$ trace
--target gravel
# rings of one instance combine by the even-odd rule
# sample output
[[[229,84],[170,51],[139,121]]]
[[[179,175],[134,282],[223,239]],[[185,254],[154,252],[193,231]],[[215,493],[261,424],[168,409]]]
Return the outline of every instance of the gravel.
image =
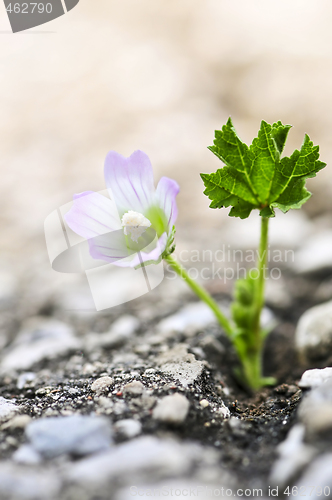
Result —
[[[45,458],[53,458],[64,454],[85,455],[105,450],[109,448],[112,442],[111,435],[111,428],[109,422],[105,419],[101,417],[74,415],[73,416],[54,418],[43,418],[30,423],[26,429],[26,435],[34,450]]]

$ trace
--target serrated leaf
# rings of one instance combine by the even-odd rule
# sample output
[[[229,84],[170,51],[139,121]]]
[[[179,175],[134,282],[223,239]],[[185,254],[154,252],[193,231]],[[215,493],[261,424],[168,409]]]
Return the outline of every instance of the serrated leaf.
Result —
[[[220,131],[215,132],[214,145],[208,148],[226,165],[211,174],[201,174],[206,189],[204,192],[211,201],[210,208],[232,207],[228,215],[243,218],[248,217],[252,209],[259,209],[261,217],[275,217],[274,208],[278,208],[286,213],[291,208],[296,209],[301,207],[309,198],[311,194],[305,189],[305,182],[307,178],[315,176],[326,164],[318,160],[319,156],[319,148],[312,143],[306,134],[301,151],[295,150],[291,156],[280,159],[291,125],[284,125],[279,121],[271,125],[262,120],[258,135],[249,147],[240,140],[235,130],[230,118]]]

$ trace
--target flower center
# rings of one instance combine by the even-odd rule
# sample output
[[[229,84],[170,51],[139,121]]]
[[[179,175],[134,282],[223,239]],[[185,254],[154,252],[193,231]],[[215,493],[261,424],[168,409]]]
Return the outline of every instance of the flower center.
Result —
[[[131,238],[134,242],[138,242],[138,238],[144,233],[146,228],[151,226],[151,222],[142,214],[138,212],[132,211],[131,210],[124,214],[121,221],[124,228],[124,234],[129,235],[130,233]]]

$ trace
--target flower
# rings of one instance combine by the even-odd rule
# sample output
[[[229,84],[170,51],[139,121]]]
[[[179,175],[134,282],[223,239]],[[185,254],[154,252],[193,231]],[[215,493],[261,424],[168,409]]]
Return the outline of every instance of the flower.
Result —
[[[144,152],[137,150],[131,156],[127,158],[114,151],[109,152],[105,161],[104,173],[106,186],[108,190],[109,198],[97,193],[89,191],[74,195],[73,205],[64,217],[67,224],[74,232],[88,240],[91,256],[95,259],[100,259],[120,266],[135,267],[143,263],[159,262],[163,253],[172,239],[172,229],[177,216],[176,197],[179,191],[179,185],[173,180],[166,177],[161,178],[155,190],[152,167],[148,157]],[[130,259],[126,258],[131,255]]]

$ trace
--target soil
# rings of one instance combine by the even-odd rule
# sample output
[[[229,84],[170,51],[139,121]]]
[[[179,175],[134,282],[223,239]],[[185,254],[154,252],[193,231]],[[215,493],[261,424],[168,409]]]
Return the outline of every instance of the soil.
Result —
[[[139,417],[142,424],[142,433],[159,436],[174,436],[183,441],[194,441],[211,446],[221,451],[220,467],[223,471],[231,473],[236,479],[238,488],[261,487],[267,493],[269,473],[276,456],[276,447],[285,437],[296,418],[296,410],[303,394],[297,383],[305,368],[300,365],[294,347],[295,324],[303,309],[316,302],[309,294],[298,299],[298,306],[291,304],[286,308],[273,308],[280,322],[267,339],[264,355],[264,374],[278,378],[278,386],[264,389],[254,394],[239,386],[232,375],[236,358],[227,338],[217,327],[210,327],[187,339],[179,333],[166,341],[170,348],[183,341],[189,343],[189,352],[195,353],[196,359],[204,359],[205,368],[201,377],[191,386],[184,388],[172,378],[160,372],[156,366],[151,365],[151,355],[158,352],[158,346],[150,346],[149,357],[142,354],[138,362],[130,362],[130,356],[140,342],[140,336],[135,337],[134,342],[115,350],[102,349],[96,352],[72,352],[67,356],[49,361],[44,361],[33,367],[38,379],[19,390],[15,378],[3,377],[0,381],[0,396],[14,400],[23,407],[23,412],[33,417],[79,411],[83,414],[97,413],[106,415],[114,422],[124,418]],[[183,392],[191,403],[188,417],[183,425],[177,426],[162,424],[150,418],[155,399],[175,392]],[[90,388],[93,381],[102,375],[111,375],[116,382],[109,395],[114,404],[125,405],[118,413],[101,407]],[[25,439],[23,430],[0,428],[1,459],[9,459],[12,454]],[[154,396],[150,401],[140,402],[140,398],[131,398],[122,392],[123,385],[133,380],[141,380]],[[102,330],[109,321],[124,312],[119,307],[98,317],[98,323],[88,325],[96,331]],[[231,414],[230,420],[217,417],[215,411],[224,402]],[[118,364],[111,360],[115,353],[129,357],[129,361]],[[148,320],[142,325],[141,335],[166,313],[162,313],[158,318],[154,317],[151,324]],[[204,343],[204,339],[211,335],[217,339],[221,348],[217,349],[209,343]],[[84,363],[92,363],[95,368],[94,374],[81,372]],[[132,314],[141,307],[142,299],[131,302]],[[311,289],[317,277],[306,278],[306,291]],[[209,401],[209,406],[202,408],[200,402],[203,398]],[[55,311],[50,306],[43,314],[54,315]],[[146,376],[146,370],[153,368],[150,378]],[[82,319],[78,319],[75,326],[79,330]],[[126,438],[115,436],[116,442],[120,442]],[[226,299],[218,295],[217,300]]]

